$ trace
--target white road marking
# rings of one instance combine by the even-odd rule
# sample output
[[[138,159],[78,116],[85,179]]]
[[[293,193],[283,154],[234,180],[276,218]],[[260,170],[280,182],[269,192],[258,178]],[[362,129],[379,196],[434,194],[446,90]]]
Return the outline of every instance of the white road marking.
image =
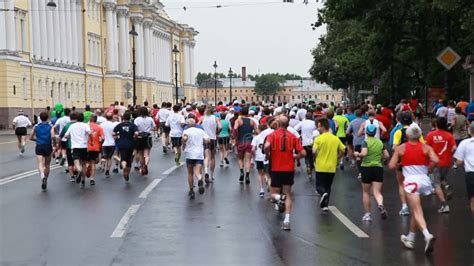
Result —
[[[110,237],[113,238],[122,238],[125,233],[126,229],[131,218],[138,210],[140,206],[141,205],[131,205],[118,224],[113,232]]]
[[[39,173],[38,170],[33,170],[25,172],[19,174],[0,179],[0,186],[16,181],[20,180],[25,178]],[[62,167],[58,165],[54,165],[50,167],[50,171],[51,171]]]
[[[354,224],[343,214],[334,206],[329,206],[329,209],[342,223],[358,237],[361,238],[369,238],[369,236]]]
[[[141,193],[139,196],[139,198],[146,199],[148,195],[162,180],[163,179],[154,179]]]
[[[183,164],[184,166],[184,163],[180,163],[180,164],[179,166],[175,165],[172,167],[168,169],[164,172],[163,171],[163,175],[168,175],[176,169],[182,166]]]
[[[0,145],[7,144],[17,143],[17,141],[10,141],[8,142],[4,142],[0,143]]]

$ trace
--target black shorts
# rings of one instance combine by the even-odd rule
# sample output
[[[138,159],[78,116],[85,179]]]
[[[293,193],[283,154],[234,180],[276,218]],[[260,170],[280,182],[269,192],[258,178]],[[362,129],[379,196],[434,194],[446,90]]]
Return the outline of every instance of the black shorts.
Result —
[[[66,149],[66,153],[67,163],[69,167],[74,166],[74,160],[72,154],[72,150],[68,148]]]
[[[135,149],[139,151],[147,149],[151,149],[152,147],[153,141],[151,136],[148,136],[144,137],[140,137],[135,140]]]
[[[108,159],[112,158],[115,150],[115,146],[103,146],[102,149],[102,154],[103,158]]]
[[[208,143],[204,143],[204,149],[211,149],[209,150],[214,151],[216,148],[217,144],[217,140],[210,139]]]
[[[101,152],[95,151],[88,151],[87,160],[90,161],[97,161],[99,157],[100,153]]]
[[[133,150],[131,149],[120,149],[119,152],[121,158],[121,162],[126,162],[127,167],[130,168],[132,164],[133,154]]]
[[[52,146],[49,144],[40,145],[42,144],[38,145],[36,145],[35,151],[36,155],[41,156],[47,157],[51,155],[53,151]]]
[[[171,137],[171,143],[173,148],[176,147],[181,147],[182,145],[182,137]]]
[[[383,182],[383,167],[361,167],[361,174],[362,178],[361,179],[362,183],[369,184],[373,182]]]
[[[61,141],[61,149],[67,149],[68,148],[67,145],[67,141]]]
[[[160,127],[161,133],[164,133],[168,135],[170,133],[171,129],[169,126],[165,126],[165,122],[160,122]]]
[[[360,154],[362,146],[363,145],[355,145],[354,147],[354,151],[359,152]]]
[[[17,127],[15,130],[15,135],[20,136],[26,136],[27,134],[27,128],[25,127]]]
[[[346,135],[347,144],[349,145],[353,145],[353,135],[351,134],[347,134],[349,135]]]
[[[280,188],[284,185],[290,186],[294,184],[294,172],[280,172],[272,171],[271,180],[271,187],[275,187]]]
[[[74,148],[76,149],[72,149],[72,158],[75,160],[80,160],[84,161],[87,160],[88,156],[87,148]]]
[[[346,145],[347,143],[347,138],[345,137],[338,137],[343,144]]]
[[[259,170],[264,170],[266,173],[268,170],[268,164],[264,164],[264,162],[262,161],[255,161],[256,163],[256,169]]]
[[[467,190],[468,198],[470,199],[474,197],[474,172],[466,172],[465,175],[466,186]]]

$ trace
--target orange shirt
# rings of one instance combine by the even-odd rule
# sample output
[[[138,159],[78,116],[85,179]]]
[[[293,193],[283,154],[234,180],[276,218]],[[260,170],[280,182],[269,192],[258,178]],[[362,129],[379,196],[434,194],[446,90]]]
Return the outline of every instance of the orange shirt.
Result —
[[[104,138],[104,132],[102,128],[98,124],[91,122],[89,124],[91,130],[92,138],[93,139],[89,138],[88,141],[88,151],[92,151],[99,152],[101,151],[101,142]]]
[[[456,105],[461,108],[461,112],[465,114],[466,114],[466,106],[469,104],[465,101],[461,101]]]

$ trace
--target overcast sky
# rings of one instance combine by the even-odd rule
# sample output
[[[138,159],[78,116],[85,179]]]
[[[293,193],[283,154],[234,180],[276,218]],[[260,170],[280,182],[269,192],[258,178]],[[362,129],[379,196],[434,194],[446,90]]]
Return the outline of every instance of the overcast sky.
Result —
[[[302,0],[296,0],[293,4],[285,3],[281,0],[198,0],[189,1],[168,0],[162,0],[166,11],[174,20],[194,27],[199,33],[195,50],[195,64],[196,72],[213,72],[213,62],[217,59],[218,72],[227,72],[230,67],[240,73],[242,66],[247,66],[247,74],[265,73],[269,72],[292,73],[304,76],[309,76],[308,71],[312,63],[311,50],[317,43],[319,36],[325,32],[323,28],[313,31],[310,24],[316,20],[317,8],[322,5],[314,0],[310,0],[308,5],[304,5]],[[203,8],[207,6],[215,6],[222,4],[223,8]],[[182,10],[183,5],[187,7],[186,11]]]

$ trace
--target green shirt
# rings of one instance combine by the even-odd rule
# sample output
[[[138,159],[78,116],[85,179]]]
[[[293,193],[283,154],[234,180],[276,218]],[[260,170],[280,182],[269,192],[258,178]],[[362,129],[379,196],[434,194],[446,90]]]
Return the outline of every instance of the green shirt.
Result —
[[[383,150],[385,149],[383,144],[381,140],[374,137],[368,136],[366,140],[362,142],[362,148],[366,148],[369,150],[368,151],[367,155],[363,158],[361,166],[364,167],[382,167],[382,160]]]
[[[332,119],[337,123],[338,128],[336,134],[337,137],[344,138],[346,137],[346,130],[349,125],[350,122],[349,121],[345,116],[337,115]]]
[[[94,113],[90,111],[86,111],[83,113],[84,117],[84,121],[82,122],[87,123],[88,123],[90,119],[90,116]]]
[[[230,136],[229,127],[230,122],[224,119],[221,119],[222,128],[219,134],[219,137],[228,137]]]
[[[63,129],[63,132],[59,133],[62,135],[60,136],[64,136],[64,135],[72,124],[76,123],[74,122],[69,122],[68,125],[67,123]],[[67,143],[66,145],[67,149],[71,149],[71,140],[72,139],[68,138],[66,143]]]

